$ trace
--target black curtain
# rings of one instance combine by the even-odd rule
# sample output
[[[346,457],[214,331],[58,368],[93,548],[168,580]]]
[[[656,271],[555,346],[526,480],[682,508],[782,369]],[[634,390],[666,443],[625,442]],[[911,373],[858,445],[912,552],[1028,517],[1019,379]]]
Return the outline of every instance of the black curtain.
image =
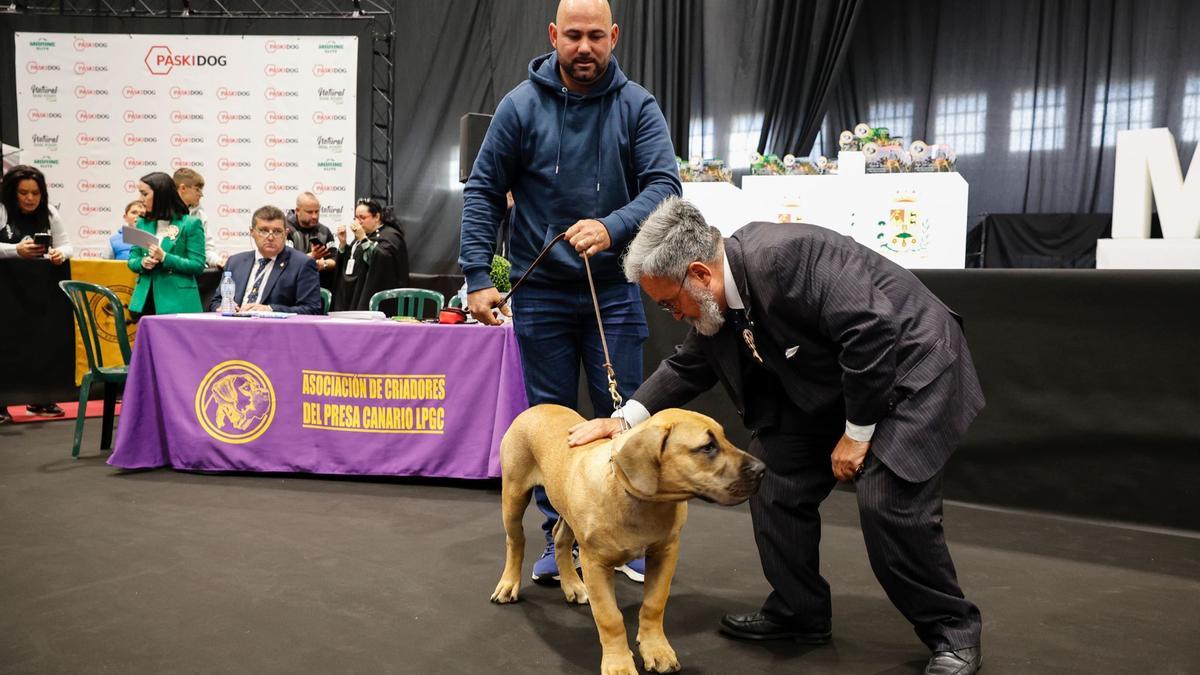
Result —
[[[758,146],[760,152],[769,151],[780,155],[811,147],[820,130],[831,90],[842,69],[864,0],[807,0],[772,4],[767,10],[768,21],[761,41],[770,47],[760,52],[759,71],[761,80],[759,109],[763,111],[763,121]]]
[[[958,169],[970,185],[969,213],[1103,213],[1111,211],[1116,129],[1170,127],[1176,138],[1185,169],[1195,147],[1200,123],[1200,43],[1193,34],[1200,23],[1200,3],[1182,0],[1109,0],[1102,2],[1038,0],[963,3],[949,0],[868,0],[852,41],[848,60],[829,107],[825,152],[835,152],[836,134],[858,122],[898,122],[910,129],[904,140],[939,141],[953,123],[978,135],[970,140],[980,151],[958,146]]]

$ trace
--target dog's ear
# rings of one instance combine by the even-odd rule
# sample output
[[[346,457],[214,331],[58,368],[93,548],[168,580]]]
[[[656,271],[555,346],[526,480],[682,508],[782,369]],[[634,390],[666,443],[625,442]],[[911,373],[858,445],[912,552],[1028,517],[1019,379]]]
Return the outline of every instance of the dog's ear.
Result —
[[[640,429],[634,431],[614,455],[613,460],[625,475],[633,489],[644,495],[652,495],[657,492],[660,467],[660,458],[670,431],[668,427],[658,424],[643,424]]]

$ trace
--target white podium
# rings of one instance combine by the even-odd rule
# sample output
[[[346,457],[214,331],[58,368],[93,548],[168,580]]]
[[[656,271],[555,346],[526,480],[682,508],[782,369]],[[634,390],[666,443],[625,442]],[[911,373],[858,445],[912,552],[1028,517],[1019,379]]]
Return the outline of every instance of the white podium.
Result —
[[[857,241],[907,268],[965,268],[968,185],[959,173],[934,173],[794,176],[745,176],[742,185],[742,205],[747,209],[745,221],[802,222],[822,226],[852,237]],[[701,208],[707,219],[708,212]]]

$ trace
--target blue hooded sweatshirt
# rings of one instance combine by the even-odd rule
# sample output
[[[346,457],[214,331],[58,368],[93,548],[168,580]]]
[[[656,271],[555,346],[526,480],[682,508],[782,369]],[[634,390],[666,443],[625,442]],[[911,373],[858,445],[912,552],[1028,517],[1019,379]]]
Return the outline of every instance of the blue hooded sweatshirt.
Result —
[[[591,258],[591,269],[597,283],[626,283],[619,261],[643,221],[662,200],[682,192],[674,152],[664,116],[652,95],[624,75],[614,55],[603,77],[583,95],[569,91],[559,78],[557,55],[552,52],[530,61],[527,79],[507,94],[498,106],[464,190],[464,205],[461,233],[460,264],[471,292],[493,286],[489,273],[498,228],[506,208],[505,191],[512,190],[515,203],[509,250],[514,281],[522,275],[548,241],[582,219],[597,219],[605,225],[612,241],[610,248]],[[525,283],[545,285],[586,281],[582,258],[566,242],[558,242]]]

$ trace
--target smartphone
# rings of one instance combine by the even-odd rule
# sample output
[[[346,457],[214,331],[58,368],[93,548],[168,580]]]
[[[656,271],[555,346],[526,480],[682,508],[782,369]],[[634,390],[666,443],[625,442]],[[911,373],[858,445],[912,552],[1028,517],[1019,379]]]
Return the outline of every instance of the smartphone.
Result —
[[[49,249],[52,245],[52,235],[49,233],[37,233],[33,235],[33,240],[34,244]]]

